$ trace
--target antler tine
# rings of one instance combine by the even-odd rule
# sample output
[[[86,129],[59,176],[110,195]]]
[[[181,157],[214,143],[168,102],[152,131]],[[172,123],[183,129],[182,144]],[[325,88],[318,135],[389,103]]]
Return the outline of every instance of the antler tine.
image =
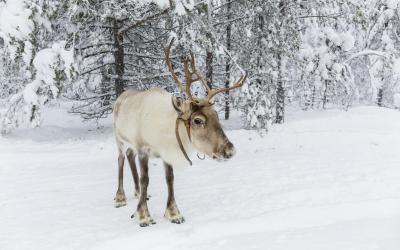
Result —
[[[164,49],[165,57],[166,58],[166,62],[168,69],[170,72],[174,80],[177,84],[179,88],[183,91],[182,86],[182,84],[178,77],[176,75],[174,71],[173,66],[171,62],[170,55],[172,45],[175,39],[176,38],[172,38],[170,43],[167,48]]]
[[[191,88],[191,84],[195,81],[192,80],[192,74],[189,69],[189,60],[187,57],[184,62],[185,82],[186,80],[185,88],[185,92],[189,98],[190,100],[195,101],[191,93],[190,86]]]
[[[227,92],[234,89],[239,88],[242,86],[247,78],[248,75],[246,71],[245,75],[242,75],[238,81],[232,86],[231,87],[214,90],[211,90],[207,97],[207,100],[210,102],[213,97],[217,94],[223,92]]]
[[[208,94],[211,90],[207,83],[207,82],[201,74],[201,73],[198,72],[196,68],[195,59],[194,55],[192,51],[190,51],[191,63],[191,67],[194,75],[195,74],[197,76],[198,80],[200,80],[206,89],[207,93]]]

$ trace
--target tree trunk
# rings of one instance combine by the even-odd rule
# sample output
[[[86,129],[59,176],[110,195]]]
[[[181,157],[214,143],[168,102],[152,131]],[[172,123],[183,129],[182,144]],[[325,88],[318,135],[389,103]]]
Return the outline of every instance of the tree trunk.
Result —
[[[284,122],[285,106],[285,94],[283,78],[283,66],[284,68],[283,61],[282,52],[277,52],[276,56],[277,62],[278,77],[277,81],[276,100],[276,114],[275,123],[276,123],[280,124]],[[280,13],[282,20],[284,20],[286,15],[286,8],[287,4],[285,0],[281,0],[279,3]],[[279,38],[282,42],[284,38],[285,39],[283,32],[284,27],[282,27],[284,23],[281,23],[281,27],[279,29]]]
[[[114,41],[114,45],[115,53],[114,51],[115,67],[115,72],[117,76],[115,80],[115,92],[117,98],[124,90],[124,81],[123,79],[125,67],[124,62],[124,57],[123,34],[119,34],[120,23],[117,19],[113,19],[113,25]]]
[[[324,110],[326,107],[326,105],[328,101],[328,97],[327,96],[328,94],[329,80],[325,80],[325,87],[323,97],[323,106],[322,106]]]
[[[231,23],[228,23],[226,30],[226,39],[227,45],[226,43],[227,50],[230,54],[231,48]],[[225,87],[228,88],[230,84],[230,75],[231,77],[230,70],[231,67],[230,62],[230,58],[227,58],[225,67],[226,73],[226,78]],[[229,91],[225,92],[225,120],[228,120],[230,115],[230,108]],[[227,19],[230,20],[231,18],[231,4],[230,0],[227,1],[229,1],[227,5]]]
[[[109,76],[108,68],[107,66],[100,68],[101,72],[102,78],[100,85],[101,90],[101,94],[104,95],[100,97],[101,101],[101,105],[102,107],[106,107],[110,105],[110,99],[111,95],[109,93],[108,95],[109,89],[109,85],[111,80]]]
[[[315,86],[314,84],[312,91],[311,106],[313,109],[315,105],[316,90]]]
[[[206,54],[206,77],[207,85],[211,88],[212,88],[213,76],[213,68],[212,64],[213,60],[213,52],[211,51],[207,51]]]
[[[379,88],[377,96],[377,104],[380,108],[381,107],[383,106],[383,88]]]
[[[213,44],[214,44],[212,32],[211,30],[207,30],[205,35],[206,35],[207,42],[206,49],[206,78],[207,84],[211,90],[212,87],[213,79],[213,65],[212,67],[213,59]],[[206,7],[205,11],[207,16],[207,23],[211,26],[213,22],[211,12],[212,10],[211,1],[206,1]]]
[[[276,123],[280,124],[284,122],[285,104],[285,93],[283,84],[282,66],[283,68],[282,62],[282,58],[280,54],[280,53],[277,54],[278,70],[277,88],[276,97],[277,98],[276,105],[276,114],[275,123]]]
[[[263,45],[262,41],[263,37],[260,34],[257,40],[257,46],[259,50],[258,52],[257,63],[258,68],[261,72],[262,66],[261,59],[263,56]],[[259,25],[258,29],[259,27],[258,33],[261,34],[263,34],[264,30],[264,22],[265,22],[263,17],[260,13],[258,16]]]

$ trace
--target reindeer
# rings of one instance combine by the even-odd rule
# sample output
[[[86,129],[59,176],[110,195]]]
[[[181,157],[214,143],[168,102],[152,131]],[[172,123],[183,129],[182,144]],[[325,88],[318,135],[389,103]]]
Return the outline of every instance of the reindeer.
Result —
[[[170,53],[174,38],[164,50],[167,67],[178,86],[186,94],[186,98],[173,96],[164,90],[156,88],[145,91],[127,90],[118,97],[115,103],[113,114],[113,123],[118,151],[118,187],[115,199],[115,206],[120,207],[126,205],[126,198],[123,187],[123,172],[125,157],[127,157],[133,177],[135,188],[135,197],[140,198],[134,216],[142,227],[156,224],[150,215],[147,204],[147,189],[149,181],[148,172],[148,158],[161,158],[164,164],[168,193],[167,205],[164,217],[173,223],[179,224],[185,221],[176,204],[174,194],[174,180],[173,167],[185,166],[193,164],[188,155],[195,151],[201,152],[218,161],[230,159],[235,153],[235,147],[229,140],[221,127],[217,113],[213,108],[211,99],[217,94],[241,87],[246,80],[247,74],[243,75],[232,87],[221,89],[210,89],[204,78],[196,69],[195,58],[191,51],[190,56],[185,58],[183,67],[184,71],[185,85],[180,81],[174,70],[170,57]],[[190,87],[195,81],[200,81],[205,87],[207,91],[207,98],[202,98],[193,97]],[[140,164],[140,179],[136,166],[135,159],[136,155]]]

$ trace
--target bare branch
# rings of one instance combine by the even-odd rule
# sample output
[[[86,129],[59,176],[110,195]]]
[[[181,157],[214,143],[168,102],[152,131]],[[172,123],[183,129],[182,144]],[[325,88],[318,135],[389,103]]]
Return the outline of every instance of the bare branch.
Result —
[[[139,26],[148,21],[156,18],[161,16],[166,13],[170,10],[170,6],[162,11],[153,15],[148,16],[143,18],[144,19],[139,20],[133,24],[132,24],[127,27],[126,27],[119,31],[119,35],[121,35],[134,28]]]
[[[104,64],[89,70],[82,73],[79,75],[84,75],[92,72],[108,65],[113,65],[116,63],[106,63],[108,64]]]

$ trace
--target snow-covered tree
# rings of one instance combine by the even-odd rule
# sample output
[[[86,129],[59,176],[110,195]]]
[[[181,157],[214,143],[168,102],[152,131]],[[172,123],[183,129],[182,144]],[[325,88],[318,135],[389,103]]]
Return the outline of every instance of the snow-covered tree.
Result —
[[[242,49],[242,57],[241,64],[247,66],[252,77],[248,91],[243,100],[247,123],[249,127],[258,128],[265,128],[269,122],[283,123],[284,119],[285,102],[287,95],[287,91],[290,74],[288,70],[293,63],[293,59],[299,48],[299,21],[296,13],[303,13],[299,10],[302,1],[252,1],[248,9],[252,10],[251,17],[247,22],[248,27],[242,37],[247,38],[247,42]]]
[[[329,104],[346,107],[351,103],[354,92],[352,71],[346,60],[347,54],[353,50],[355,41],[348,24],[347,20],[343,18],[343,13],[347,13],[349,6],[344,2],[318,1],[318,6],[310,5],[309,12],[304,18],[304,30],[301,35],[302,43],[298,56],[300,69],[299,74],[299,79],[293,86],[292,92],[300,103],[301,107],[306,109],[310,107],[325,107]]]
[[[178,76],[182,76],[180,65],[190,50],[195,53],[197,65],[212,88],[226,87],[246,71],[250,75],[243,89],[217,97],[215,107],[229,119],[232,107],[239,107],[248,128],[267,129],[270,123],[284,123],[286,106],[293,105],[306,109],[336,107],[347,108],[355,103],[360,103],[399,108],[400,14],[399,0],[340,0],[336,1],[324,0],[263,0],[248,1],[244,0],[132,0],[126,1],[74,0],[70,1],[48,0],[1,0],[0,5],[0,116],[1,132],[7,132],[22,124],[34,126],[40,125],[42,108],[53,99],[61,97],[73,102],[72,112],[78,113],[85,119],[101,118],[110,115],[116,97],[128,88],[147,89],[157,86],[173,92],[178,90],[165,65],[164,48],[171,38],[175,37],[172,60]],[[198,94],[205,94],[199,83],[195,87]]]
[[[399,1],[395,0],[387,0],[383,1],[373,0],[357,2],[353,22],[357,28],[354,33],[357,38],[357,52],[350,56],[348,60],[350,61],[356,78],[356,87],[359,92],[358,99],[364,103],[376,103],[380,106],[393,106],[393,98],[398,85],[398,79],[394,75],[396,71],[395,67],[395,63],[400,56],[399,51],[400,48],[399,37],[400,32],[399,27],[400,22],[399,15]]]
[[[2,96],[5,101],[6,105],[1,111],[0,116],[2,133],[6,133],[21,124],[29,124],[32,126],[39,126],[41,120],[40,113],[41,107],[49,101],[49,99],[57,97],[64,80],[71,79],[72,67],[73,62],[72,51],[65,50],[65,42],[54,41],[51,34],[53,30],[51,24],[54,9],[57,5],[52,4],[51,1],[27,0],[18,0],[14,1],[8,0],[4,2],[0,2],[0,37],[3,42],[2,64],[7,66],[3,74],[10,76],[9,80],[9,84],[2,84]]]

